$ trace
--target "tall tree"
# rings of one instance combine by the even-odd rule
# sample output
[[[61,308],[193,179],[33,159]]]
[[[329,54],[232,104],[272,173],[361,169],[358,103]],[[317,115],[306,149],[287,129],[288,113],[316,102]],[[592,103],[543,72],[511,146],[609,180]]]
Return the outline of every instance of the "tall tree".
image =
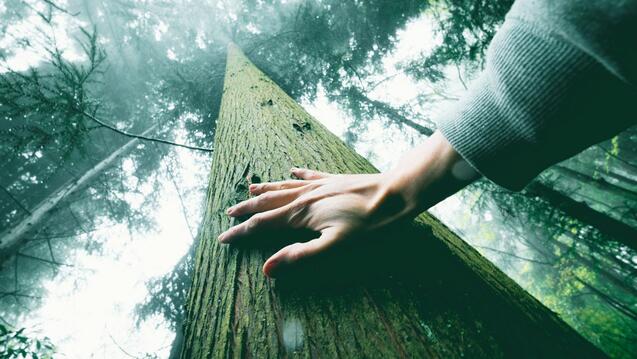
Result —
[[[375,172],[374,168],[318,123],[247,59],[238,48],[230,46],[228,56],[223,99],[216,134],[217,147],[213,161],[207,207],[196,257],[193,282],[189,295],[182,358],[218,357],[278,357],[286,355],[345,357],[388,357],[457,356],[468,355],[490,357],[506,355],[537,356],[555,355],[600,356],[599,352],[527,293],[520,288],[434,218],[424,213],[414,224],[379,232],[359,247],[344,247],[340,253],[328,254],[298,271],[302,276],[270,282],[259,272],[266,253],[273,250],[270,240],[282,240],[282,233],[253,240],[263,243],[260,249],[220,245],[215,237],[232,223],[223,210],[228,206],[247,197],[248,182],[279,180],[290,166],[308,166],[330,172]],[[382,255],[383,271],[372,269]],[[342,287],[327,284],[337,279]],[[383,275],[384,270],[390,271],[391,277]]]
[[[105,170],[114,165],[124,155],[137,146],[140,140],[137,138],[133,138],[124,145],[99,162],[89,169],[78,178],[71,179],[68,183],[58,189],[47,197],[37,206],[33,209],[29,211],[28,215],[17,224],[10,228],[0,234],[0,262],[15,252],[26,240],[25,234],[30,230],[37,227],[42,219],[53,209],[68,196],[85,187]],[[144,134],[150,133],[155,127],[151,127],[144,132]]]

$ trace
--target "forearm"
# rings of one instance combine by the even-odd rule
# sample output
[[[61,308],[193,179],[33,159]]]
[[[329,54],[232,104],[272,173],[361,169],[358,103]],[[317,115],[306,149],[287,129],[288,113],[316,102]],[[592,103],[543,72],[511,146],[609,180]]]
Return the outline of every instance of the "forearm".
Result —
[[[637,0],[618,2],[611,1],[519,0],[513,7],[506,20],[489,46],[484,70],[460,101],[441,113],[437,121],[439,130],[460,154],[483,175],[497,184],[512,190],[520,190],[544,169],[575,154],[596,143],[615,135],[635,122],[634,105],[637,94],[635,83],[635,62],[629,60],[637,58],[634,43],[637,27]]]

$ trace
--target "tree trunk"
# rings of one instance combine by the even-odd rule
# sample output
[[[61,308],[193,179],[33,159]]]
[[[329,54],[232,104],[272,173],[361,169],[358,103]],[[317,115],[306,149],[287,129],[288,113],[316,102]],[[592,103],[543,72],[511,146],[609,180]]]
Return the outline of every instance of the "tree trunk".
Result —
[[[603,212],[593,209],[590,204],[583,200],[577,200],[559,191],[544,183],[540,180],[536,180],[529,184],[525,189],[525,193],[531,197],[537,196],[545,200],[552,206],[564,212],[569,216],[593,227],[597,229],[603,234],[611,236],[613,239],[633,249],[637,249],[637,229],[636,229],[622,221],[612,217]]]
[[[371,99],[357,88],[351,87],[347,93],[347,95],[353,98],[354,100],[369,106],[375,110],[379,115],[384,116],[390,121],[399,126],[405,126],[409,127],[423,135],[430,136],[435,132],[431,128],[433,125],[429,122],[429,128],[410,119],[403,115],[395,108],[388,104],[381,101]]]
[[[25,235],[28,231],[35,227],[41,220],[65,198],[79,189],[86,185],[97,176],[114,164],[116,160],[135,146],[140,140],[136,138],[129,141],[94,166],[77,179],[72,179],[58,189],[41,202],[24,218],[17,224],[0,234],[0,262],[16,252],[27,239]],[[156,127],[153,126],[142,133],[145,135]]]
[[[308,264],[301,277],[271,280],[261,274],[262,262],[276,249],[268,243],[286,235],[281,233],[253,240],[253,246],[221,245],[215,240],[218,234],[234,223],[224,213],[225,208],[247,197],[248,182],[280,180],[287,176],[290,166],[303,166],[336,173],[373,173],[375,169],[316,121],[259,70],[235,47],[230,45],[221,110],[216,129],[215,149],[206,208],[187,307],[182,358],[243,357],[247,358],[306,357],[414,358],[423,357],[598,357],[604,355],[432,216],[423,213],[414,223],[380,231],[352,246],[346,246]]]

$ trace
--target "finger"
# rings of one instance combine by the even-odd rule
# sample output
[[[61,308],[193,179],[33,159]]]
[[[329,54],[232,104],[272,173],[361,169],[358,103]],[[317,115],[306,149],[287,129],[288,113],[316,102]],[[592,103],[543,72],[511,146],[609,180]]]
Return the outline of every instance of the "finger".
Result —
[[[302,180],[287,180],[289,181],[270,182],[268,183],[252,184],[248,187],[251,193],[257,195],[267,192],[272,191],[276,191],[301,187],[309,183],[308,181]]]
[[[301,193],[298,189],[291,189],[287,190],[268,192],[239,203],[227,209],[227,213],[229,216],[236,217],[248,214],[262,212],[281,207],[295,200]]]
[[[247,220],[237,225],[230,228],[218,236],[218,240],[222,243],[229,243],[251,235],[256,234],[265,230],[275,228],[280,225],[285,216],[287,209],[286,207],[281,207],[276,209],[256,214]]]
[[[320,179],[332,176],[334,175],[328,173],[317,171],[301,168],[292,168],[291,170],[292,174],[298,178],[306,180],[313,180]]]
[[[327,231],[322,233],[320,237],[316,239],[307,242],[291,244],[283,248],[270,257],[264,264],[263,269],[263,273],[269,277],[276,277],[282,273],[291,266],[316,255],[322,252],[331,246],[339,238],[335,231]]]

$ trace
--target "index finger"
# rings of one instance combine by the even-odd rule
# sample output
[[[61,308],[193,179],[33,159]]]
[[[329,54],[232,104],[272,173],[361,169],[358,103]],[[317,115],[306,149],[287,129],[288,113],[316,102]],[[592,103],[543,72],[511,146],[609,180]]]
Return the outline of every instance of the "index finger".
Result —
[[[301,187],[309,183],[309,181],[303,180],[285,180],[287,181],[270,182],[255,184],[251,184],[249,187],[250,192],[256,195],[271,191],[277,191]]]

